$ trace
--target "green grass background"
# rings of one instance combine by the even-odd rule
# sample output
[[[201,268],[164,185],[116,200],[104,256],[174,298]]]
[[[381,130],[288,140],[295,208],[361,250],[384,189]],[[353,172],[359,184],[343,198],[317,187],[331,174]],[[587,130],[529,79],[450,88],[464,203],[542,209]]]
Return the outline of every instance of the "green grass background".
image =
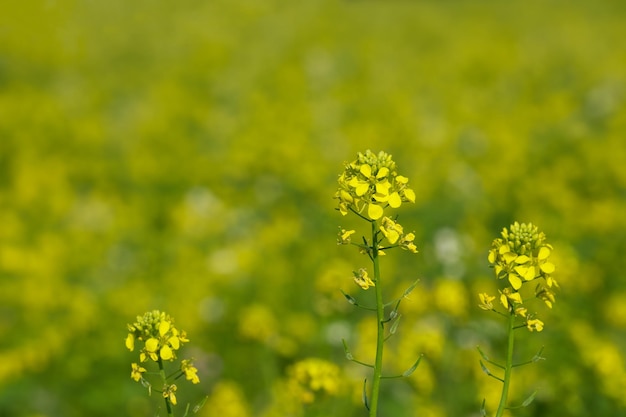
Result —
[[[542,333],[518,333],[518,360],[530,357],[543,345],[546,361],[515,371],[512,401],[518,404],[537,387],[536,402],[515,416],[617,416],[626,409],[626,106],[626,5],[622,1],[358,0],[281,1],[223,0],[156,1],[36,0],[3,4],[0,16],[0,417],[154,416],[162,402],[128,377],[136,354],[125,350],[126,324],[155,307],[170,313],[191,338],[182,356],[195,356],[202,384],[179,386],[179,404],[211,396],[199,415],[229,417],[280,415],[282,386],[288,366],[306,357],[320,357],[341,366],[347,388],[339,397],[323,398],[299,411],[306,416],[363,416],[359,395],[364,371],[343,358],[342,337],[365,361],[371,353],[372,317],[347,305],[339,289],[361,296],[351,281],[351,271],[368,263],[352,249],[336,246],[337,226],[362,227],[356,220],[339,216],[332,198],[342,166],[366,149],[391,153],[418,196],[415,205],[402,205],[399,221],[414,233],[420,254],[390,253],[381,265],[389,299],[420,277],[415,293],[402,305],[402,323],[387,352],[387,369],[403,372],[421,352],[426,355],[413,377],[384,382],[381,416],[477,416],[483,397],[492,412],[497,404],[498,383],[480,372],[476,344],[495,358],[503,353],[503,325],[477,307],[477,292],[497,290],[485,257],[492,240],[513,221],[537,223],[554,247],[555,276],[562,286],[552,311],[533,303],[547,326]]]

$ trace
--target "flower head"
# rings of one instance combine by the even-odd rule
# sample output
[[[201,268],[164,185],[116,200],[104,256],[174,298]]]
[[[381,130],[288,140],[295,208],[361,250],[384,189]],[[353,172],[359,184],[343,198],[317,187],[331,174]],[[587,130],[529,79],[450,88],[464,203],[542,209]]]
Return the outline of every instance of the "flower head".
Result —
[[[551,275],[555,270],[555,265],[549,260],[553,247],[545,242],[546,238],[544,233],[531,223],[521,223],[516,222],[508,228],[504,228],[501,233],[502,237],[494,240],[488,255],[488,261],[494,269],[495,274],[498,279],[506,279],[514,292],[520,290],[523,284],[527,282],[542,279],[542,283],[537,288],[536,293],[537,297],[543,299],[550,308],[555,299],[551,288],[558,285]]]
[[[177,387],[174,383],[170,385],[166,385],[163,390],[163,396],[164,398],[168,398],[170,402],[174,405],[178,404],[177,403],[176,395]]]
[[[135,363],[132,363],[131,366],[132,370],[131,371],[131,378],[138,382],[142,377],[142,373],[146,372],[146,369],[140,366]]]
[[[368,218],[374,220],[380,219],[383,215],[385,207],[399,208],[403,202],[415,202],[415,192],[407,187],[408,178],[397,174],[396,165],[391,156],[382,151],[376,154],[368,150],[364,153],[358,153],[355,161],[345,165],[344,171],[338,178],[339,187],[334,197],[339,200],[338,209],[344,216],[351,210],[360,214],[365,211]]]
[[[526,321],[526,325],[529,331],[535,331],[540,332],[543,330],[544,324],[541,320],[537,319],[530,319]]]
[[[493,310],[493,305],[492,301],[496,298],[495,296],[491,296],[486,293],[480,293],[479,296],[480,302],[479,307],[484,310]]]
[[[193,364],[191,360],[186,359],[181,361],[181,370],[185,375],[186,379],[191,381],[194,384],[198,384],[200,381],[198,376],[197,375],[198,370],[197,369]]]
[[[351,242],[351,237],[355,232],[355,230],[347,230],[340,228],[339,227],[339,231],[337,240],[337,244],[339,245],[343,245],[350,244]]]
[[[357,271],[353,271],[354,279],[355,283],[361,287],[362,289],[366,290],[371,286],[375,286],[375,284],[368,275],[367,271],[365,268],[361,268]]]
[[[172,361],[176,358],[175,350],[178,350],[183,343],[188,341],[185,333],[178,330],[174,325],[173,319],[165,313],[155,310],[137,317],[137,321],[128,327],[129,332],[125,340],[126,347],[132,352],[135,347],[135,341],[142,341],[144,345],[140,351],[140,362],[144,362],[150,359],[156,362],[160,359]]]

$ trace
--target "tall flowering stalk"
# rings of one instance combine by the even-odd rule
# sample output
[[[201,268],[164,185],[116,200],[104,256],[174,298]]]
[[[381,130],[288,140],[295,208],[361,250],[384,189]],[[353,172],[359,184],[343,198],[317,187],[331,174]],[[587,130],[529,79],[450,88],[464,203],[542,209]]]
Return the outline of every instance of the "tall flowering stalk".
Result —
[[[368,256],[372,264],[373,278],[369,274],[366,267],[362,267],[353,272],[354,282],[363,290],[374,288],[376,299],[376,307],[367,307],[360,305],[354,297],[344,293],[347,300],[353,305],[376,312],[377,322],[376,352],[374,364],[359,361],[352,356],[345,341],[344,346],[347,358],[355,362],[373,369],[373,378],[371,392],[368,398],[365,380],[363,392],[363,399],[371,417],[377,416],[381,378],[408,376],[415,370],[421,358],[417,360],[413,366],[401,375],[393,376],[384,376],[382,370],[384,343],[396,330],[399,318],[398,311],[401,300],[414,288],[414,283],[400,298],[387,303],[383,302],[383,295],[379,259],[389,249],[400,248],[416,254],[418,250],[413,242],[415,237],[414,233],[405,233],[403,227],[393,218],[385,214],[407,202],[415,202],[415,193],[408,186],[408,178],[397,173],[396,165],[391,156],[382,151],[376,154],[368,150],[364,153],[358,153],[356,160],[346,165],[338,180],[339,187],[334,197],[338,200],[338,210],[343,215],[353,214],[369,224],[369,238],[363,236],[362,243],[352,242],[352,237],[357,231],[339,228],[338,244],[348,244],[357,246],[360,252]],[[392,308],[387,315],[387,307]]]
[[[124,344],[130,351],[134,351],[136,343],[140,343],[139,354],[139,364],[131,363],[131,378],[140,383],[148,389],[150,395],[153,390],[163,395],[168,416],[173,417],[173,406],[177,404],[177,385],[172,382],[183,376],[194,384],[200,383],[197,371],[190,359],[182,359],[177,369],[168,375],[165,371],[165,362],[174,362],[177,358],[177,352],[183,344],[189,341],[185,332],[177,329],[174,325],[174,320],[167,313],[154,310],[137,317],[137,321],[127,326],[129,331]],[[157,375],[156,379],[160,382],[159,388],[153,388],[153,383],[148,380],[147,375]],[[156,363],[159,372],[150,372],[141,364],[147,364]]]
[[[506,319],[507,325],[507,351],[504,365],[491,360],[478,348],[481,358],[480,365],[486,374],[502,382],[502,389],[496,417],[501,417],[508,407],[508,396],[513,368],[542,360],[541,353],[543,348],[530,360],[519,363],[513,363],[514,344],[515,340],[514,334],[516,329],[525,328],[531,332],[539,332],[543,330],[544,324],[535,313],[530,313],[525,303],[534,297],[542,301],[551,309],[555,301],[554,289],[558,287],[558,283],[552,276],[556,266],[549,260],[553,247],[545,242],[545,234],[531,223],[525,224],[516,222],[508,228],[504,228],[500,237],[494,240],[488,255],[488,260],[495,273],[496,278],[504,284],[498,296],[483,293],[479,293],[480,307],[484,310],[494,312]],[[501,369],[503,377],[496,376],[488,368],[482,360]],[[533,401],[536,391],[520,405],[525,407]],[[492,302],[498,298],[502,308],[496,308]],[[482,414],[486,415],[483,401]]]

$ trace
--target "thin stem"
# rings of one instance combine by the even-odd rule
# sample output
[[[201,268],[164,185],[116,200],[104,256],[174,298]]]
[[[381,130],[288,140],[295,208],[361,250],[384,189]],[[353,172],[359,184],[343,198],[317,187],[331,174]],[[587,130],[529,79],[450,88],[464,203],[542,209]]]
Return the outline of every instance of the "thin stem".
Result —
[[[159,356],[157,361],[159,368],[159,373],[162,379],[163,385],[165,388],[167,384],[167,379],[163,365],[163,363],[161,357]],[[167,414],[169,417],[173,417],[173,413],[169,397],[164,397],[165,402],[166,406]]]
[[[511,312],[508,319],[508,335],[507,352],[506,363],[504,369],[504,374],[502,391],[499,405],[496,413],[496,417],[501,417],[503,414],[506,406],[513,365],[514,337],[514,330],[515,314]]]
[[[372,222],[372,259],[374,271],[376,300],[377,322],[377,337],[376,352],[371,399],[370,408],[369,413],[370,417],[377,417],[378,401],[382,371],[383,352],[384,340],[384,309],[382,297],[382,289],[379,266],[377,231],[376,222]]]

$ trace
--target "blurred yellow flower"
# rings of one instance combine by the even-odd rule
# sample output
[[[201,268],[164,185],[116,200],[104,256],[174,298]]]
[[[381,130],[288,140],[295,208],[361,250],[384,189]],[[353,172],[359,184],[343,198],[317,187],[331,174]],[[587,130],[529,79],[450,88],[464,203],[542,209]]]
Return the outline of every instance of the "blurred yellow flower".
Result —
[[[339,245],[343,245],[348,244],[351,242],[351,237],[355,232],[355,230],[347,230],[340,228],[340,230],[338,234],[337,244]]]
[[[288,373],[290,379],[290,383],[302,403],[312,403],[315,399],[315,393],[322,393],[330,395],[338,394],[339,388],[340,372],[338,367],[334,364],[325,360],[316,358],[308,358],[296,363],[289,368]]]
[[[181,369],[184,373],[187,380],[189,380],[194,384],[198,384],[200,381],[198,376],[197,375],[198,369],[192,364],[191,360],[186,359],[181,361]]]
[[[131,378],[135,380],[135,381],[139,381],[142,377],[142,373],[146,372],[146,369],[140,366],[135,363],[132,363],[131,366],[132,367],[131,374]]]
[[[170,402],[174,405],[178,404],[177,403],[177,399],[175,394],[177,390],[177,386],[175,384],[171,384],[166,386],[163,391],[163,396],[164,398],[168,398]]]
[[[543,330],[544,324],[541,320],[537,319],[531,319],[527,320],[526,325],[529,331],[535,331],[540,332]]]
[[[491,296],[486,293],[480,293],[479,296],[480,302],[479,307],[484,310],[493,310],[493,305],[492,301],[496,298],[495,296]]]

